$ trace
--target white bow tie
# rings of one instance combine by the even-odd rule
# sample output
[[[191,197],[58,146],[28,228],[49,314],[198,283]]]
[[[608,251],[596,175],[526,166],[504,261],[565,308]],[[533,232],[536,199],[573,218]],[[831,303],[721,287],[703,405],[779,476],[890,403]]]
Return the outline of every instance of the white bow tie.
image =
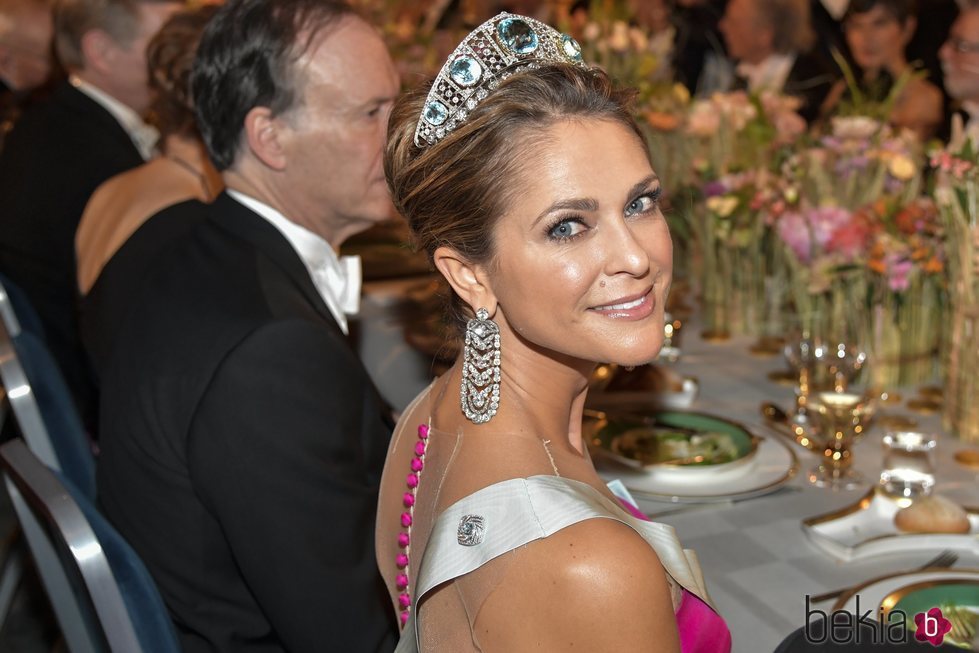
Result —
[[[343,256],[338,258],[338,266],[330,265],[327,261],[317,267],[316,274],[337,302],[341,311],[348,315],[356,314],[359,309],[361,285],[362,281],[361,260],[359,256]]]
[[[156,153],[156,146],[159,140],[159,133],[157,129],[149,125],[144,124],[139,126],[132,126],[129,130],[129,134],[137,148],[145,160],[151,159]]]

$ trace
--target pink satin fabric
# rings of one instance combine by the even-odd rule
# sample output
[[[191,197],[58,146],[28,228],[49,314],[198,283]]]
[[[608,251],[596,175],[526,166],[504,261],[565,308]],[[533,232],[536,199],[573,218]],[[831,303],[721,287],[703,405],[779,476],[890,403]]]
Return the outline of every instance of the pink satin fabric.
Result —
[[[681,653],[730,653],[732,644],[730,632],[722,617],[695,595],[684,589],[680,606],[676,613],[676,617],[681,649]],[[636,518],[651,521],[637,507],[626,501],[619,499],[622,506]]]

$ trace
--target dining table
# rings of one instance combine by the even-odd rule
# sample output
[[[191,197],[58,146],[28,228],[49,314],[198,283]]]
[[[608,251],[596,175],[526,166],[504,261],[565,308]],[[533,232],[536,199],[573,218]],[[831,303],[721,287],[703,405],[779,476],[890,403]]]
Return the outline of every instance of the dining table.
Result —
[[[935,547],[923,546],[903,547],[898,537],[885,551],[847,558],[829,551],[808,534],[803,522],[846,509],[862,499],[878,480],[883,460],[882,440],[886,427],[873,423],[853,447],[853,466],[867,481],[853,490],[834,490],[810,484],[808,472],[821,457],[789,441],[763,418],[760,406],[770,401],[789,411],[795,403],[794,387],[771,380],[769,376],[787,368],[782,355],[761,356],[750,352],[756,338],[738,334],[722,342],[703,339],[696,309],[682,321],[679,359],[670,367],[678,377],[695,380],[697,394],[687,398],[686,410],[706,413],[737,422],[759,438],[774,439],[792,452],[794,463],[786,478],[766,490],[732,497],[712,496],[706,501],[634,495],[639,507],[655,521],[673,525],[683,545],[697,553],[712,600],[731,629],[734,653],[760,653],[774,650],[785,637],[815,618],[813,610],[831,613],[835,600],[812,604],[811,597],[830,590],[851,587],[867,580],[916,569],[940,551],[943,537],[935,537]],[[429,281],[424,277],[367,282],[355,330],[359,353],[382,395],[396,411],[404,408],[431,380],[438,364],[406,342],[399,306],[410,291]],[[943,431],[940,413],[922,414],[908,409],[908,400],[916,396],[920,388],[894,388],[901,401],[881,406],[880,412],[915,420],[914,430],[934,434],[938,442],[934,452],[935,491],[964,506],[979,506],[979,469],[957,462],[956,453],[979,450],[979,444],[966,443]],[[956,569],[979,569],[979,534],[958,539]],[[615,468],[598,467],[608,481],[615,479]]]

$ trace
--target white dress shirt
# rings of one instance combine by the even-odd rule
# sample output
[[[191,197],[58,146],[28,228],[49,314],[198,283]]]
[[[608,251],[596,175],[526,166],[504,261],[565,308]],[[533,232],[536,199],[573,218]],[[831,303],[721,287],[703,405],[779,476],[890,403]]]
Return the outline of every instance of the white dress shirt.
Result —
[[[157,155],[156,145],[159,138],[159,133],[154,127],[147,125],[133,109],[107,94],[93,85],[71,74],[69,81],[74,87],[100,105],[114,117],[128,134],[144,160],[148,160]]]
[[[782,92],[796,59],[796,55],[775,53],[756,64],[741,62],[737,64],[736,69],[737,74],[747,80],[747,86],[749,91],[754,94],[764,91],[770,91],[778,93]]]
[[[348,333],[347,315],[355,315],[359,309],[361,282],[361,264],[359,256],[347,256],[339,257],[327,241],[318,235],[286,218],[282,213],[264,203],[238,191],[227,189],[230,196],[268,221],[285,237],[302,261],[309,273],[314,285],[344,334]]]
[[[962,101],[962,109],[968,114],[969,118],[964,127],[964,133],[972,142],[974,146],[979,144],[979,102],[971,101]]]
[[[838,21],[842,18],[849,6],[849,0],[822,0],[822,4],[831,16]]]

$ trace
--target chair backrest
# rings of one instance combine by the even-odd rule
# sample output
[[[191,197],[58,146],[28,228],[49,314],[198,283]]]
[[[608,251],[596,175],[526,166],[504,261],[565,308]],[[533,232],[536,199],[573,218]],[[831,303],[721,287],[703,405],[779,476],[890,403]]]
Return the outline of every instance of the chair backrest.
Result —
[[[23,330],[12,338],[5,320],[0,320],[0,378],[21,433],[32,450],[46,465],[65,474],[91,501],[95,496],[95,462],[90,443],[64,378],[43,342],[32,333]]]
[[[0,316],[7,327],[11,337],[16,337],[21,331],[32,333],[43,341],[45,337],[42,323],[39,316],[24,291],[0,272]]]
[[[74,653],[110,651],[122,653],[179,653],[180,649],[173,625],[157,588],[145,566],[130,546],[84,496],[40,461],[19,438],[0,446],[0,462],[7,488],[70,650]]]

